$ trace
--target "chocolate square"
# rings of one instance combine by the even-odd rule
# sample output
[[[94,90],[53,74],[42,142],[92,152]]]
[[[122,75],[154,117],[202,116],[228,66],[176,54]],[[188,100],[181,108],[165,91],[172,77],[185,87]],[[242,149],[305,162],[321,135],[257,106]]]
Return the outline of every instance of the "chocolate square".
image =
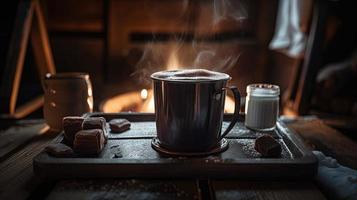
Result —
[[[84,119],[82,126],[83,131],[84,130],[93,129],[102,129],[103,132],[106,140],[108,139],[108,134],[106,130],[106,121],[104,117],[91,117]]]
[[[61,143],[56,143],[58,144],[52,144],[48,145],[45,149],[46,152],[52,156],[57,157],[72,157],[74,154],[72,148],[66,145]]]
[[[80,131],[76,134],[73,146],[74,151],[79,154],[86,155],[97,155],[103,150],[105,142],[105,137],[103,132],[102,129],[91,129],[87,130],[82,130]]]
[[[84,120],[84,118],[83,117],[75,116],[66,116],[68,117],[64,117],[62,121],[64,131],[64,135],[65,139],[68,143],[68,144],[72,146],[73,144],[74,139],[75,135],[78,131],[82,130],[82,124]]]

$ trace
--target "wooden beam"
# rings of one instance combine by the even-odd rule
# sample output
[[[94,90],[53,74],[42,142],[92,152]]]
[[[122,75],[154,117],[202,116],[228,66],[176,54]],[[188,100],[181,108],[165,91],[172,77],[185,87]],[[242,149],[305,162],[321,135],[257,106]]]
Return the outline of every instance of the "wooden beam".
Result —
[[[9,50],[0,92],[1,101],[0,108],[1,113],[0,117],[13,118],[17,119],[22,118],[39,108],[43,105],[44,101],[43,95],[39,96],[24,104],[16,108],[17,100],[23,68],[29,37],[31,34],[31,40],[33,52],[35,59],[41,82],[42,83],[46,73],[54,73],[56,72],[48,36],[44,17],[39,0],[25,0],[20,1],[14,28],[12,34]]]
[[[44,103],[44,96],[42,95],[40,95],[27,102],[22,105],[18,106],[13,114],[0,114],[0,118],[16,119],[20,119],[23,118],[32,112],[40,108]]]
[[[41,81],[42,81],[46,73],[55,73],[55,65],[54,65],[52,53],[49,40],[45,21],[41,6],[38,0],[34,0],[34,17],[33,24],[31,32],[31,40],[33,52],[37,67]]]
[[[314,2],[314,10],[312,20],[311,28],[307,44],[306,54],[302,69],[298,87],[294,104],[294,110],[299,114],[305,114],[308,112],[311,100],[315,85],[316,78],[320,63],[320,57],[323,46],[325,30],[326,26],[327,14],[327,2],[322,0],[318,0]]]
[[[19,119],[23,118],[31,113],[36,110],[40,108],[44,103],[44,97],[45,96],[41,95],[34,98],[28,102],[24,103],[24,104],[17,107],[13,116],[15,119]]]
[[[24,62],[25,58],[27,45],[32,23],[32,18],[34,10],[34,6],[31,0],[24,0],[19,2],[16,18],[9,46],[6,63],[3,75],[0,92],[1,102],[0,106],[2,113],[7,113],[14,114],[18,95],[22,72]]]

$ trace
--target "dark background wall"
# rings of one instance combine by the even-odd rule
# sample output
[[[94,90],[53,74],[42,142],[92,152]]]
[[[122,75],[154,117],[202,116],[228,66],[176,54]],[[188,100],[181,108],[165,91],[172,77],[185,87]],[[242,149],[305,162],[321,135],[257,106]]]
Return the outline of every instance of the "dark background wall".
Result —
[[[287,88],[294,72],[299,65],[300,59],[293,59],[282,54],[268,49],[268,45],[274,33],[275,21],[278,5],[278,0],[268,1],[259,0],[245,1],[249,13],[248,18],[239,23],[230,22],[222,25],[222,27],[214,32],[207,31],[206,20],[210,21],[212,17],[211,7],[212,1],[205,0],[190,2],[188,11],[181,19],[175,19],[181,12],[176,10],[183,1],[179,0],[166,1],[156,0],[152,1],[144,0],[133,1],[125,0],[78,0],[74,1],[66,0],[41,1],[44,10],[50,38],[55,64],[58,72],[80,71],[89,73],[93,82],[95,102],[96,107],[104,99],[117,94],[148,86],[137,79],[133,74],[137,63],[143,53],[143,48],[146,42],[150,41],[145,33],[154,33],[164,35],[164,42],[166,37],[179,32],[184,32],[189,41],[190,33],[197,33],[214,38],[207,43],[214,45],[226,43],[235,45],[237,54],[242,53],[237,65],[227,71],[233,78],[232,83],[238,86],[243,93],[247,84],[255,82],[270,82],[280,85],[283,91]],[[0,38],[2,42],[8,41],[7,32],[11,32],[11,20],[17,6],[13,6],[4,13],[5,26],[0,27],[9,31],[1,31]],[[35,73],[31,57],[31,51],[29,47],[29,52],[24,80],[38,84],[39,80],[30,76]],[[181,24],[183,26],[172,26],[172,22]],[[1,48],[2,56],[4,56],[5,48]],[[307,12],[305,18],[309,19],[310,15]],[[4,61],[4,57],[0,57],[2,64]],[[39,86],[35,91],[41,92]],[[27,79],[26,74],[31,74]],[[22,91],[30,91],[26,88]]]
[[[209,11],[213,1],[199,1],[195,5],[191,5],[191,10],[186,17],[180,18],[182,26],[173,26],[169,24],[178,23],[175,17],[181,13],[177,9],[182,2],[178,0],[170,1],[145,1],[93,0],[81,0],[77,1],[61,0],[52,0],[43,2],[57,71],[84,71],[90,73],[94,86],[95,101],[97,104],[104,98],[120,93],[148,86],[139,81],[132,75],[136,70],[135,66],[143,53],[145,42],[150,42],[150,38],[145,38],[145,33],[159,33],[168,37],[174,33],[183,32],[189,35],[192,27],[203,35],[212,35],[216,37],[214,41],[208,43],[215,45],[221,42],[234,43],[237,47],[237,54],[243,52],[236,67],[226,71],[231,74],[233,78],[232,84],[236,84],[243,92],[246,85],[253,82],[267,82],[272,80],[270,76],[272,67],[269,63],[269,53],[268,46],[274,30],[277,1],[262,1],[258,0],[248,1],[249,17],[238,25],[228,24],[214,34],[205,28],[205,19],[211,20],[212,15]],[[286,80],[276,82],[281,84],[283,89],[287,87]],[[188,17],[195,18],[190,20],[184,21]],[[193,20],[195,24],[190,25]]]

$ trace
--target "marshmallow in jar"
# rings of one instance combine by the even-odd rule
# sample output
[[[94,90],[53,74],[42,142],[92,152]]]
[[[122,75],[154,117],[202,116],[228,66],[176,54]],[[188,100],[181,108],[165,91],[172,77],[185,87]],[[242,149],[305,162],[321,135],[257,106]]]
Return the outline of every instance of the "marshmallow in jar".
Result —
[[[267,131],[275,129],[277,119],[279,112],[279,97],[280,91],[279,86],[268,84],[252,84],[247,86],[247,94],[245,108],[245,115],[246,113],[245,121],[245,126],[251,129],[259,131]]]

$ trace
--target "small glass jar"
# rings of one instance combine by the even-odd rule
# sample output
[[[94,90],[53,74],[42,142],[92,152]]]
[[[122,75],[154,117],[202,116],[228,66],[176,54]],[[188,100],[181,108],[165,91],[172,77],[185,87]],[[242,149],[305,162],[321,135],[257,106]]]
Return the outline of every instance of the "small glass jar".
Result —
[[[246,89],[247,93],[245,108],[245,126],[251,129],[258,131],[272,131],[275,127],[279,112],[279,98],[280,90],[279,86],[275,85],[267,84],[249,84]]]

